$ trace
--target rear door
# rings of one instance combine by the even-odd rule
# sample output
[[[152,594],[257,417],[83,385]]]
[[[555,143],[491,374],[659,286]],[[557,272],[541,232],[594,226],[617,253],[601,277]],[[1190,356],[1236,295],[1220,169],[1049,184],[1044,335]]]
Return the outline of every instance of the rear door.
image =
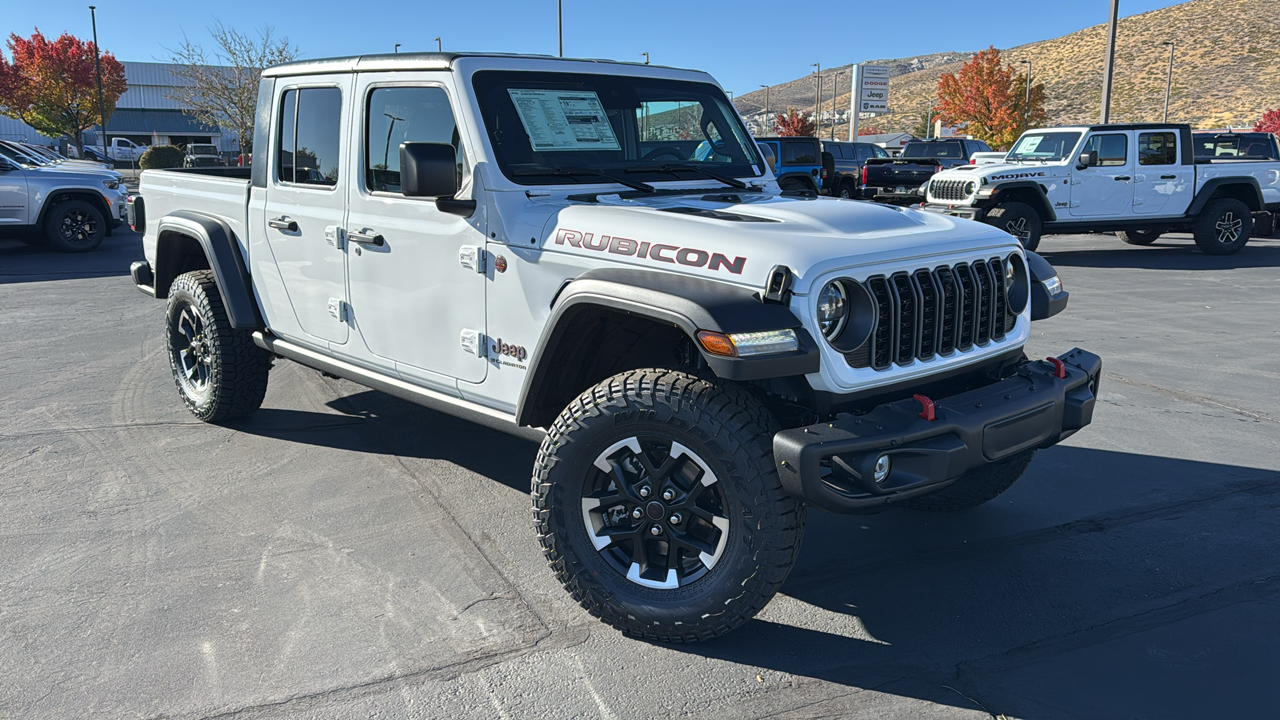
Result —
[[[28,223],[28,193],[24,171],[6,159],[0,159],[0,226],[11,225],[24,225]]]
[[[344,171],[349,145],[340,140],[349,135],[347,114],[342,111],[351,94],[352,76],[347,74],[289,77],[276,84],[273,151],[265,207],[265,226],[263,230],[292,308],[306,338],[312,342],[345,343],[349,335],[346,317],[346,259],[336,239],[344,223],[346,212],[346,190],[350,179]]]
[[[1116,131],[1093,134],[1086,141],[1081,152],[1097,152],[1098,165],[1080,170],[1073,170],[1073,179],[1071,188],[1070,213],[1073,217],[1127,217],[1132,215],[1134,162],[1132,149],[1133,132]]]
[[[1181,137],[1173,129],[1137,132],[1137,166],[1134,181],[1133,211],[1135,215],[1181,215],[1187,210],[1194,195],[1195,167],[1181,163]]]
[[[484,334],[486,276],[480,265],[463,263],[473,257],[483,264],[485,239],[477,212],[470,219],[438,210],[433,198],[405,197],[401,192],[400,144],[407,142],[453,144],[460,177],[466,168],[465,146],[455,119],[457,105],[449,72],[402,72],[358,74],[356,81],[355,137],[349,144],[358,150],[352,180],[348,185],[347,256],[353,324],[368,352],[378,359],[393,361],[401,374],[419,382],[456,387],[456,379],[475,384],[485,379],[489,361],[465,350],[460,339],[464,331]]]

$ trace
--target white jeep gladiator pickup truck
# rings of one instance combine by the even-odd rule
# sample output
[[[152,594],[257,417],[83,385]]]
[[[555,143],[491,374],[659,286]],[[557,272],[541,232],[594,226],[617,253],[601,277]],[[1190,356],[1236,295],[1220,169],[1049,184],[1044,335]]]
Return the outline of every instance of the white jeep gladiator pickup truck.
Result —
[[[212,423],[249,415],[262,404],[272,358],[285,358],[422,404],[440,407],[541,439],[531,484],[537,535],[550,566],[573,598],[601,620],[633,636],[678,642],[711,638],[746,622],[777,592],[797,556],[808,505],[839,512],[873,512],[896,504],[940,510],[972,507],[996,497],[1022,474],[1036,449],[1051,446],[1091,422],[1101,369],[1099,357],[1079,349],[1043,361],[1023,355],[1032,321],[1061,311],[1068,297],[1053,269],[1007,234],[986,225],[924,212],[780,190],[726,93],[705,73],[645,65],[536,57],[431,53],[320,60],[269,68],[261,80],[253,167],[145,171],[131,220],[144,234],[145,259],[131,267],[135,284],[166,303],[165,341],[179,396],[195,416]]]
[[[1238,252],[1249,241],[1256,215],[1270,228],[1271,214],[1280,209],[1280,162],[1196,157],[1191,129],[1186,125],[1154,124],[1116,124],[1042,129],[1026,132],[1016,143],[1002,164],[961,166],[938,173],[928,182],[925,209],[932,212],[988,222],[1019,238],[1026,249],[1035,250],[1043,234],[1114,232],[1131,245],[1149,245],[1166,232],[1191,231],[1199,248],[1208,254],[1223,255]]]

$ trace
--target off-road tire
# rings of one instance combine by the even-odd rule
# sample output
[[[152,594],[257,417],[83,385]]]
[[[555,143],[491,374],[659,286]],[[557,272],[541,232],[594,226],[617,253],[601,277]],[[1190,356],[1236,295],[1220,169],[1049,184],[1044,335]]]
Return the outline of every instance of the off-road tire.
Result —
[[[857,189],[854,183],[850,181],[843,181],[840,185],[837,194],[839,198],[854,199],[858,197]]]
[[[1018,238],[1025,250],[1035,251],[1041,239],[1043,226],[1041,216],[1029,205],[1018,202],[1007,202],[990,209],[982,221]]]
[[[801,546],[805,516],[805,505],[785,493],[776,474],[771,442],[778,422],[755,398],[736,386],[715,383],[673,370],[637,370],[610,377],[573,400],[555,421],[540,447],[531,482],[536,531],[550,566],[573,599],[601,621],[632,637],[667,642],[694,642],[719,636],[746,622],[768,603],[787,577]],[[638,585],[613,566],[593,544],[584,525],[583,494],[599,454],[622,439],[643,435],[667,437],[691,450],[715,472],[724,494],[728,536],[718,562],[702,576],[677,589],[653,589]]]
[[[779,183],[780,189],[785,192],[795,192],[799,191],[808,192],[816,192],[815,187],[811,184],[802,179],[791,177],[782,179]]]
[[[264,398],[272,359],[269,353],[255,345],[249,332],[232,328],[212,271],[202,270],[179,275],[170,286],[166,315],[166,335],[169,359],[178,393],[191,413],[203,422],[216,423],[249,416],[260,407]],[[198,323],[197,335],[203,371],[196,374],[205,381],[197,383],[187,375],[184,365],[191,357],[192,344],[187,337],[193,323]]]
[[[1242,249],[1251,237],[1253,222],[1249,208],[1244,202],[1231,198],[1220,198],[1208,202],[1193,225],[1193,236],[1198,247],[1208,255],[1229,255]]]
[[[970,509],[990,501],[1005,491],[1022,476],[1035,454],[1035,450],[1030,450],[972,470],[962,476],[953,483],[939,491],[903,501],[902,505],[913,509],[931,511],[953,511]]]
[[[97,248],[103,241],[107,232],[107,220],[96,206],[84,200],[70,199],[59,202],[48,210],[44,223],[44,235],[49,245],[55,249],[67,253],[87,252]]]
[[[1138,246],[1149,246],[1162,236],[1161,232],[1150,230],[1131,230],[1129,231],[1118,231],[1115,233],[1117,237],[1127,244]]]

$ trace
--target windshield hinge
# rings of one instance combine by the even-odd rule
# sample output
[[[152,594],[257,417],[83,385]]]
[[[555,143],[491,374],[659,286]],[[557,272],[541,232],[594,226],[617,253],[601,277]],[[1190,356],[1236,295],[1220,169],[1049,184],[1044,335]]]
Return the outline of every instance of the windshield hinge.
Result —
[[[768,303],[786,304],[793,282],[793,273],[786,265],[776,265],[769,273],[764,291],[761,296],[761,302]]]

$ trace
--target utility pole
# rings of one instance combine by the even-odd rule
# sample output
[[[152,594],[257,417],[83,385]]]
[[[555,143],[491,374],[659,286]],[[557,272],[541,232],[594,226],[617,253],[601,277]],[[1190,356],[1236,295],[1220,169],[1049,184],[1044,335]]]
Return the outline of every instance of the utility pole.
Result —
[[[558,27],[559,49],[559,57],[564,58],[563,45],[563,25],[562,0],[557,0],[557,17]]]
[[[935,106],[933,100],[931,100],[927,110],[926,136],[926,140],[931,138],[933,126],[933,111]]]
[[[644,64],[649,66],[650,62],[650,54],[647,52],[641,52],[640,55],[644,56],[645,59]]]
[[[437,42],[437,48],[438,52],[442,52],[442,42],[441,37],[438,36],[433,39]]]
[[[830,130],[830,138],[833,142],[835,139],[836,113],[836,107],[838,87],[838,81],[841,75],[844,74],[842,70],[835,73],[835,74],[832,84],[832,105],[833,121]],[[853,141],[852,137],[849,141]]]
[[[1167,123],[1168,121],[1171,87],[1174,58],[1175,43],[1172,41],[1168,41],[1161,44],[1169,46],[1170,50],[1164,106],[1163,118],[1162,122]]]
[[[815,119],[817,123],[815,130],[815,136],[820,138],[821,132],[821,116],[820,112],[821,92],[821,70],[820,63],[815,63],[810,65],[817,68],[815,75],[816,79],[815,98]]]
[[[98,44],[96,29],[96,13],[95,6],[89,6],[93,31],[94,56],[100,123],[100,132],[103,150],[104,162],[112,163],[107,150],[108,141],[107,136],[105,109],[103,94],[100,61],[100,52]]]
[[[1027,65],[1026,86],[1026,92],[1024,106],[1024,134],[1029,128],[1029,113],[1031,93],[1032,62],[1028,60],[1021,60],[1020,63]]]
[[[770,113],[770,103],[769,98],[770,86],[766,85],[760,85],[760,87],[765,89],[766,94],[765,99],[765,113],[768,114]]]
[[[1119,0],[1111,0],[1111,12],[1106,61],[1104,75],[1101,121],[1102,124],[1107,124],[1110,119],[1110,105],[1115,54]]]
[[[850,107],[849,136],[851,142],[856,142],[859,136],[860,114],[857,108],[861,100],[860,94],[861,90],[861,78],[862,70],[861,65],[854,65],[852,71],[850,95]]]

